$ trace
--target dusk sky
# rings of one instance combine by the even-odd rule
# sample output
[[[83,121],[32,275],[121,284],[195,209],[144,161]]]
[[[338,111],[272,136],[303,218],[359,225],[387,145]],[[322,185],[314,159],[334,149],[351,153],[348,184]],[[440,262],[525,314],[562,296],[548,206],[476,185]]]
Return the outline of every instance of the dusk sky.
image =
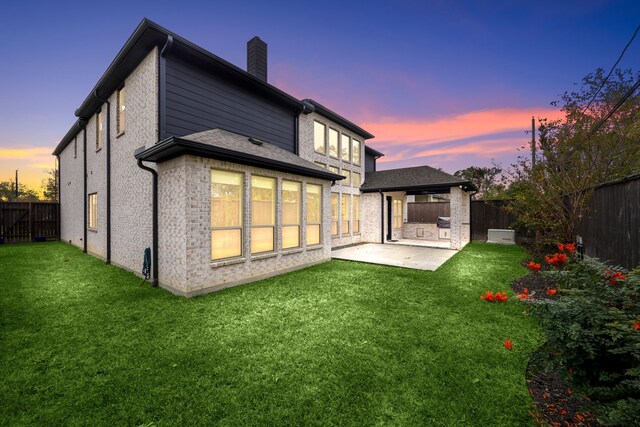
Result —
[[[256,34],[268,43],[269,82],[298,98],[313,98],[376,135],[368,144],[386,154],[379,164],[382,169],[428,164],[451,173],[471,165],[486,166],[494,159],[506,167],[516,159],[519,148],[531,138],[523,132],[530,128],[531,116],[552,118],[560,115],[548,104],[598,67],[610,68],[640,22],[640,1],[573,1],[406,1],[320,2],[209,2],[144,2],[5,2],[0,17],[1,52],[0,71],[0,180],[12,179],[15,168],[21,169],[21,181],[37,189],[46,171],[54,166],[53,150],[75,120],[74,113],[144,16],[238,66],[246,67],[246,42]],[[635,41],[619,66],[640,69],[640,40]]]

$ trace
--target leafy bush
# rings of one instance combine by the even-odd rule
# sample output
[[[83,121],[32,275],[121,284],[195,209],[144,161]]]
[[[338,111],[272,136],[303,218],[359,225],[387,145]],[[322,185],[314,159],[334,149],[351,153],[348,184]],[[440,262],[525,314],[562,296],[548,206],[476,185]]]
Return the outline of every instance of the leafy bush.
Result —
[[[557,364],[571,372],[574,385],[583,388],[590,396],[599,413],[603,415],[603,422],[613,425],[636,425],[640,418],[640,275],[636,272],[629,273],[618,267],[611,267],[592,259],[578,260],[571,258],[564,268],[543,273],[552,276],[558,284],[560,299],[547,304],[537,304],[533,309],[539,314],[548,339],[546,346],[552,363]]]

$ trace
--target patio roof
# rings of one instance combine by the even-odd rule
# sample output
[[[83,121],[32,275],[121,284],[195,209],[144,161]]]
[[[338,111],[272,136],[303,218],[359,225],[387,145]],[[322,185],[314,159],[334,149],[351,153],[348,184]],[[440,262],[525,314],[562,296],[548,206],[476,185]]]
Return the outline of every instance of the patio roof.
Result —
[[[362,193],[382,191],[406,191],[411,194],[449,193],[451,187],[461,186],[466,191],[478,190],[470,181],[461,179],[457,177],[429,166],[414,167],[371,172],[367,172],[365,176],[365,181],[361,188]]]
[[[296,155],[267,142],[217,128],[180,137],[170,137],[148,148],[142,147],[135,151],[135,158],[145,161],[160,163],[182,155],[191,155],[253,166],[332,181],[338,181],[344,178]]]

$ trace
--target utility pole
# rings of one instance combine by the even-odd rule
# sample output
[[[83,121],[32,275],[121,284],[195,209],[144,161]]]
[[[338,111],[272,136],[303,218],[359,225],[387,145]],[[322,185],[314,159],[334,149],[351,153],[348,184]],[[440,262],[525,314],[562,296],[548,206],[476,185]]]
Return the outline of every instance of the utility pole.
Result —
[[[532,118],[532,130],[531,151],[531,160],[532,170],[535,166],[536,156],[536,152],[535,131],[535,119],[533,115]]]
[[[18,170],[16,170],[15,175],[15,194],[16,200],[19,196],[18,177]]]

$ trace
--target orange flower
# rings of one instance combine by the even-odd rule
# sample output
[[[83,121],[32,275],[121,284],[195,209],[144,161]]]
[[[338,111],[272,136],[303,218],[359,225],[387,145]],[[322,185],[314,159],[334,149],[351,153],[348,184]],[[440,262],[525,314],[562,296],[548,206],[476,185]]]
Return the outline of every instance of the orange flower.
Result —
[[[555,296],[557,292],[557,290],[555,289],[549,289],[546,291],[547,295],[551,296]]]
[[[576,247],[575,243],[565,244],[565,251],[571,254],[575,252],[576,251]]]
[[[558,244],[558,246],[557,246],[559,251],[562,252],[566,251],[565,250],[565,245],[563,244]]]
[[[509,338],[505,338],[503,345],[507,350],[511,350],[513,347],[513,342]]]
[[[550,265],[557,267],[559,267],[567,263],[567,255],[563,253],[556,253],[551,256],[545,256],[545,261]]]
[[[626,276],[620,272],[616,272],[612,273],[606,269],[605,273],[605,277],[609,276],[608,277],[608,280],[611,285],[615,285],[618,281],[622,281],[626,280]]]
[[[531,271],[536,272],[540,270],[541,269],[541,265],[532,261],[530,261],[527,266]]]
[[[492,302],[494,301],[494,297],[492,292],[490,291],[486,291],[484,295],[480,296],[481,299],[487,301]]]
[[[517,297],[521,300],[527,299],[530,298],[529,292],[528,288],[525,288],[522,293],[518,294],[517,293]]]
[[[635,331],[640,330],[640,321],[636,320],[634,322],[633,320],[634,330]]]
[[[508,301],[508,296],[506,295],[506,291],[503,290],[502,292],[496,292],[496,294],[494,296],[495,301],[501,302],[505,302]]]

